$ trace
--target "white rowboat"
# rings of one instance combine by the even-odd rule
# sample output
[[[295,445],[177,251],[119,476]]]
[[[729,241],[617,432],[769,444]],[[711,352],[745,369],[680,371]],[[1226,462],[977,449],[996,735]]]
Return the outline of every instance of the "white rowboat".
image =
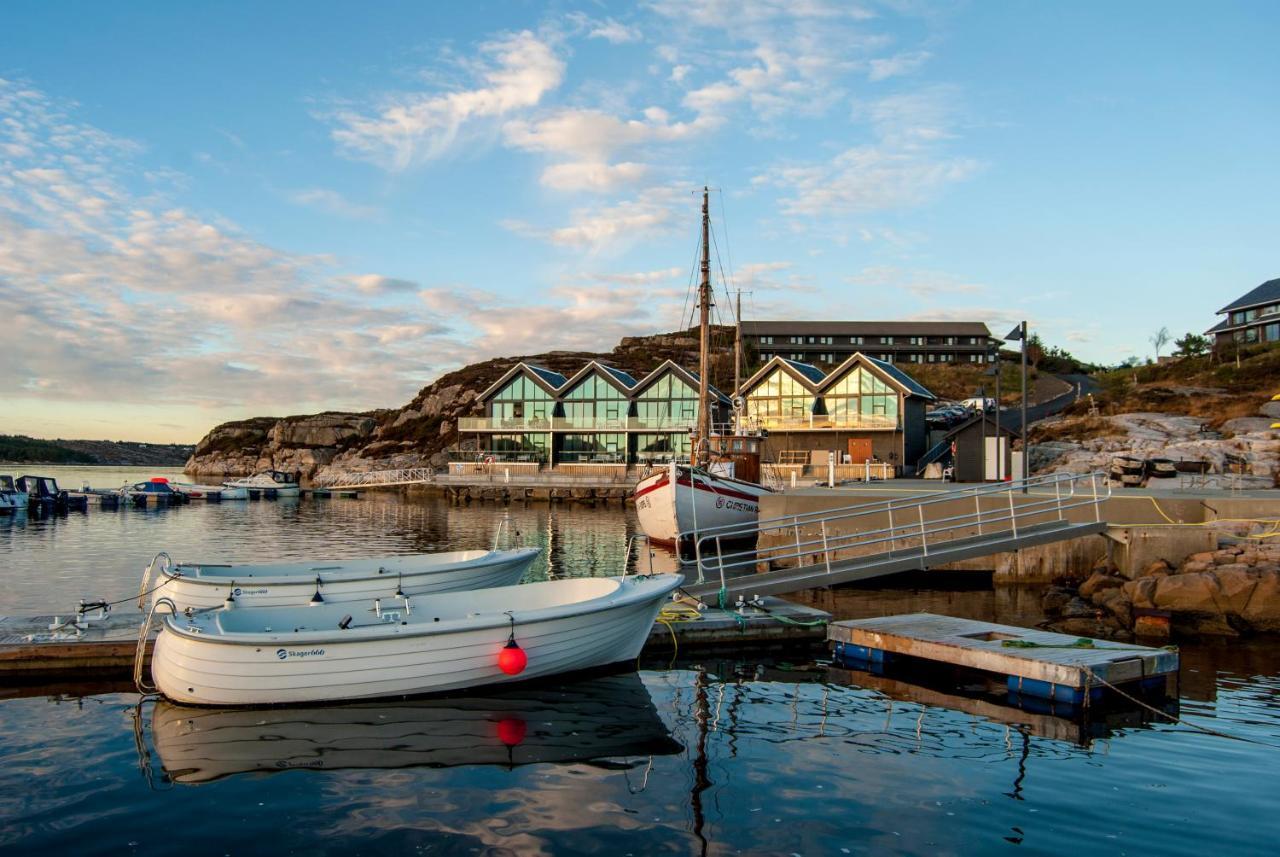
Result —
[[[443,692],[552,676],[632,661],[639,655],[665,598],[684,581],[682,575],[666,574],[646,577],[575,578],[419,598],[396,606],[340,604],[313,607],[216,610],[190,616],[168,615],[155,644],[151,669],[156,688],[172,701],[201,705],[264,705],[362,699]],[[499,666],[511,635],[528,661],[512,675]]]
[[[144,573],[139,597],[150,591],[152,603],[161,598],[169,598],[178,610],[225,607],[229,597],[234,607],[306,607],[319,592],[319,603],[355,601],[370,603],[376,598],[391,599],[399,595],[415,596],[516,584],[541,551],[538,547],[503,550],[473,550],[355,559],[313,560],[272,564],[242,564],[172,563],[167,554],[158,554]],[[160,579],[153,584],[157,571]]]
[[[170,482],[170,488],[193,499],[210,499],[210,495],[216,495],[221,500],[246,500],[250,498],[248,488],[213,485],[205,485],[188,483]]]

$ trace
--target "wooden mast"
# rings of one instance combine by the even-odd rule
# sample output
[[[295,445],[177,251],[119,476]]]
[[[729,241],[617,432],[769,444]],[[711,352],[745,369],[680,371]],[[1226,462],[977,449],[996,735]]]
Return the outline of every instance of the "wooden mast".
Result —
[[[702,205],[702,241],[699,292],[700,336],[698,429],[694,447],[691,453],[691,464],[696,467],[701,463],[705,466],[710,460],[711,411],[709,398],[710,342],[709,320],[711,303],[709,249],[709,189],[704,185]]]

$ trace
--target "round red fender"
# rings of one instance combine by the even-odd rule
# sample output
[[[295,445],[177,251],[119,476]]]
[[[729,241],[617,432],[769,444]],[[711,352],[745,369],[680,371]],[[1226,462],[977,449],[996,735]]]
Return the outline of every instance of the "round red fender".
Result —
[[[498,666],[506,675],[516,675],[522,672],[527,666],[527,654],[512,637],[499,653],[498,660]]]
[[[527,733],[527,723],[519,717],[506,717],[497,723],[497,734],[502,743],[509,747],[513,747],[522,743]]]

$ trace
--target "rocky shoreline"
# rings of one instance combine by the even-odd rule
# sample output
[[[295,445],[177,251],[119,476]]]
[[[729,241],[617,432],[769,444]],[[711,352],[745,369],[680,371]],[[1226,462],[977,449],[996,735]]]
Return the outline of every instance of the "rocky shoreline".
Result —
[[[1185,636],[1238,637],[1263,633],[1280,633],[1280,526],[1266,524],[1235,528],[1246,532],[1220,535],[1218,549],[1192,554],[1176,566],[1164,561],[1153,562],[1130,580],[1103,560],[1080,586],[1055,585],[1045,593],[1043,605],[1056,627],[1066,632],[1119,638]]]

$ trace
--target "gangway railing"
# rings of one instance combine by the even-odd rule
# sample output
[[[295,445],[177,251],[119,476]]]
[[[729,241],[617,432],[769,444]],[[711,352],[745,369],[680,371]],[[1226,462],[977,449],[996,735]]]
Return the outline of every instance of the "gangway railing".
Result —
[[[433,468],[405,468],[400,469],[342,473],[315,481],[316,487],[329,489],[340,488],[373,487],[422,483],[435,481],[435,472]]]
[[[1102,472],[1083,474],[1052,474],[1029,479],[933,493],[923,498],[901,498],[860,503],[844,507],[680,533],[681,544],[691,544],[698,573],[697,585],[705,584],[708,571],[717,573],[723,590],[731,577],[741,572],[754,572],[762,561],[774,567],[791,562],[796,566],[821,565],[817,577],[878,559],[917,557],[925,562],[931,554],[964,541],[980,552],[983,541],[1004,543],[1054,523],[1069,524],[1068,511],[1084,509],[1094,523],[1102,524],[1101,506],[1111,495],[1110,486]],[[973,510],[932,518],[925,512],[949,504],[967,506],[972,501]],[[868,530],[858,526],[865,521],[873,524]],[[824,585],[819,578],[810,585]]]

